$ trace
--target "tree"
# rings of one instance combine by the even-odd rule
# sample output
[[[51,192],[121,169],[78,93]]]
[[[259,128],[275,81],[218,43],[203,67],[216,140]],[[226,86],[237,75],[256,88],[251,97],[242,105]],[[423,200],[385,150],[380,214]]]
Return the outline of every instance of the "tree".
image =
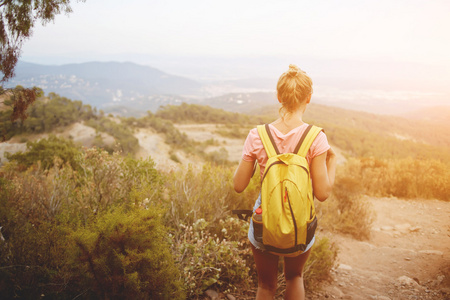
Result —
[[[33,103],[40,94],[39,89],[35,88],[26,88],[4,89],[2,85],[14,76],[14,70],[20,56],[22,46],[25,40],[31,37],[35,22],[39,21],[44,25],[54,20],[55,16],[61,13],[69,14],[72,10],[70,6],[70,0],[0,0],[0,42],[1,46],[0,53],[0,70],[3,75],[0,81],[0,96],[4,99],[10,98],[13,103],[13,112],[10,118],[12,122],[19,119],[23,121],[27,116],[25,112],[28,106]],[[86,0],[76,0],[84,2]]]

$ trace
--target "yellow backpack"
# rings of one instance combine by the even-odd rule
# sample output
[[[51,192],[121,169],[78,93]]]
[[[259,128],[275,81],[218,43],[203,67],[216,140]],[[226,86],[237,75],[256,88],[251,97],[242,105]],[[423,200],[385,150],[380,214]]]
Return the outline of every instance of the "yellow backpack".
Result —
[[[273,140],[268,124],[257,126],[259,135],[269,158],[266,165],[262,180],[261,197],[262,219],[263,227],[262,236],[263,244],[268,251],[281,256],[296,256],[304,252],[307,246],[314,236],[317,224],[309,166],[305,157],[311,145],[322,129],[316,126],[309,125],[299,141],[294,153],[280,153]]]

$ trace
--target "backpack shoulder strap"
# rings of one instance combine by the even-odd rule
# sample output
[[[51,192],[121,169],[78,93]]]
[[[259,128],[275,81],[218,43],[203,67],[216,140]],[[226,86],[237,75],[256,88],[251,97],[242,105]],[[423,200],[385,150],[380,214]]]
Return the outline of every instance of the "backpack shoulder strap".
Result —
[[[313,142],[317,136],[323,129],[319,127],[313,125],[309,125],[303,134],[294,152],[303,157],[306,157],[306,155]]]
[[[265,150],[269,158],[277,155],[280,154],[280,153],[273,139],[273,137],[270,131],[268,123],[264,125],[258,125],[257,127],[258,133],[260,137],[263,144]]]

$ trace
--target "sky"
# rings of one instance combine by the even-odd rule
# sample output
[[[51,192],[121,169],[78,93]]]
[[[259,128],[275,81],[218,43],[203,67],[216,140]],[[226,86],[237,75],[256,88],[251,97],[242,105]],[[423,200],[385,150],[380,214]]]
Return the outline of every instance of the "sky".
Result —
[[[450,17],[450,0],[295,0],[235,0],[221,1],[199,0],[88,0],[84,3],[72,1],[73,14],[57,16],[54,22],[44,26],[37,24],[32,37],[25,42],[21,58],[25,61],[46,64],[79,63],[89,61],[128,61],[153,66],[169,73],[196,78],[224,78],[279,75],[287,69],[289,63],[295,63],[314,76],[341,78],[361,78],[391,81],[399,78],[412,81],[416,87],[420,81],[433,88],[442,88],[450,83]]]

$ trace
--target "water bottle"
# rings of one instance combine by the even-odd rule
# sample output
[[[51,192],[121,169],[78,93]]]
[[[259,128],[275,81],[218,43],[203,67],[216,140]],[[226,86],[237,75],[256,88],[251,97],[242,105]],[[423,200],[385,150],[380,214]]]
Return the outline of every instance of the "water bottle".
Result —
[[[254,237],[256,241],[262,243],[263,228],[262,215],[262,208],[260,207],[258,207],[255,211],[252,216],[253,226]]]

